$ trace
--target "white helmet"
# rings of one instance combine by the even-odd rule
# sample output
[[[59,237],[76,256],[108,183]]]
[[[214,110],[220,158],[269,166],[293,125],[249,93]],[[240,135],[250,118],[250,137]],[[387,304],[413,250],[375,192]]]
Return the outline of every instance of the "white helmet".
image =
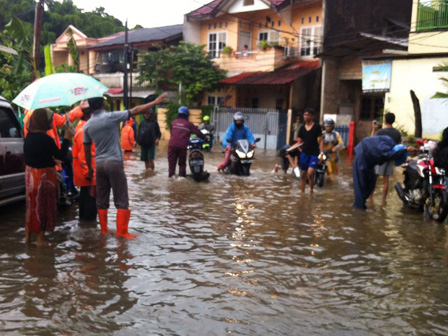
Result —
[[[235,113],[233,117],[234,121],[238,121],[239,120],[244,121],[244,115],[243,113],[238,111],[238,112]]]

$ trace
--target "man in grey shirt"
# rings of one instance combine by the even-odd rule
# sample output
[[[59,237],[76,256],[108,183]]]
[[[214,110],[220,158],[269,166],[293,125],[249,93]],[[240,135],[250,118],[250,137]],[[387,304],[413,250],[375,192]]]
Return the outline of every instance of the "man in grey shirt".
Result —
[[[119,124],[136,115],[144,113],[147,110],[163,102],[166,96],[165,93],[152,102],[135,107],[128,111],[110,112],[106,112],[103,98],[94,98],[88,99],[89,106],[93,113],[91,117],[84,127],[84,136],[83,140],[87,165],[89,170],[89,178],[93,178],[91,147],[92,141],[95,145],[96,167],[96,177],[97,197],[96,201],[102,234],[108,233],[107,220],[107,213],[109,206],[110,189],[112,189],[115,207],[117,208],[117,229],[116,236],[132,239],[137,236],[128,233],[128,227],[130,215],[127,182],[123,165],[119,134]]]
[[[392,126],[395,121],[395,117],[394,113],[389,112],[384,115],[385,127],[379,130],[375,134],[376,126],[374,123],[371,135],[388,136],[393,139],[396,144],[401,144],[402,140],[401,137],[401,133]],[[393,160],[391,161],[386,161],[384,164],[375,166],[375,174],[383,176],[383,201],[387,200],[387,196],[389,187],[389,177],[393,175],[395,165]],[[373,192],[371,196],[372,198]]]

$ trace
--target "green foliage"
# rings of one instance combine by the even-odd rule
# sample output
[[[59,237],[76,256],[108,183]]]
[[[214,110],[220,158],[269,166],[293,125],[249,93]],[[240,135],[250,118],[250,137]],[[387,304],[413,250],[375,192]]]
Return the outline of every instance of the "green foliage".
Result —
[[[68,49],[71,56],[74,61],[74,65],[76,66],[76,72],[80,71],[79,70],[80,62],[79,57],[79,53],[78,49],[73,33],[72,29],[68,29],[66,34],[70,36],[70,39],[67,44]]]
[[[68,65],[67,63],[63,63],[60,65],[55,67],[55,73],[60,73],[73,72],[77,72],[78,70],[77,66],[75,65]]]
[[[69,25],[73,25],[89,37],[104,37],[124,30],[123,22],[107,14],[104,8],[100,7],[91,12],[85,12],[75,6],[72,0],[57,1],[53,0],[45,0],[46,7],[43,14],[41,40],[42,45],[46,45],[55,43],[56,38],[60,36]],[[35,8],[36,4],[35,0],[0,0],[0,31],[3,31],[11,18],[17,16],[22,20],[22,27],[13,27],[14,31],[20,32],[20,36],[24,32],[30,46],[29,50],[31,53],[33,40],[33,27]],[[16,63],[21,67],[28,55],[22,54],[17,45],[21,39],[16,36],[11,36],[11,39],[15,41],[14,47],[23,58]],[[21,46],[25,49],[26,45],[23,42]],[[44,55],[42,50],[41,57]],[[43,71],[43,62],[41,62],[42,66]]]
[[[435,99],[447,99],[448,97],[448,77],[441,77],[439,78],[447,88],[447,92],[438,92],[433,96],[430,98]],[[444,64],[439,65],[440,71],[448,72],[448,62],[442,63]]]
[[[30,84],[31,73],[30,69],[24,68],[21,72],[15,73],[13,70],[19,56],[12,55],[7,53],[0,52],[0,95],[6,98],[7,100],[12,101],[26,86]],[[13,47],[10,41],[4,38],[4,36],[0,34],[0,45],[8,46],[9,47]]]
[[[147,53],[138,67],[140,74],[139,80],[140,84],[147,83],[158,90],[177,90],[181,82],[182,90],[181,100],[184,105],[191,106],[194,102],[198,103],[203,92],[215,90],[218,86],[220,80],[225,78],[225,71],[216,67],[210,57],[208,53],[204,50],[204,46],[200,46],[182,41],[178,46],[171,46],[170,48],[160,49],[156,52]]]
[[[207,106],[202,106],[201,109],[201,120],[206,116],[212,117],[211,116],[212,111],[213,113],[214,106],[205,105]]]
[[[225,46],[222,51],[222,53],[228,56],[232,56],[231,55],[233,51],[233,49],[229,46]]]
[[[45,76],[51,75],[53,72],[53,68],[51,56],[51,50],[50,45],[46,45],[44,50],[45,60]]]
[[[5,38],[9,43],[14,45],[14,49],[19,53],[14,63],[13,70],[14,74],[18,74],[24,71],[29,70],[35,70],[35,63],[32,55],[33,39],[33,35],[29,33],[25,23],[16,17],[13,17],[10,22],[6,25],[5,34],[6,34]]]
[[[171,129],[171,124],[174,120],[178,118],[178,110],[181,105],[171,102],[167,104],[166,104],[165,108],[167,109],[166,114],[166,129]]]
[[[271,44],[269,42],[265,41],[260,41],[259,44],[259,48],[263,50],[264,51],[265,51],[271,48]]]

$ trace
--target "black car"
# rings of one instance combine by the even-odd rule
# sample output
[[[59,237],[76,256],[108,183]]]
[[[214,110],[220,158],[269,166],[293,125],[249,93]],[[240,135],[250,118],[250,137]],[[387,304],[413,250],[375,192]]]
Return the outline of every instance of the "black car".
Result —
[[[0,206],[25,199],[25,168],[23,148],[23,134],[21,126],[11,105],[6,99],[0,96]]]

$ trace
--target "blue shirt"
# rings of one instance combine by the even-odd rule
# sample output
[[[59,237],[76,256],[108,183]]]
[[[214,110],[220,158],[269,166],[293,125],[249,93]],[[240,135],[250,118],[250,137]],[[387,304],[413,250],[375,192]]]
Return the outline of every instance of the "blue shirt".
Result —
[[[237,128],[234,122],[228,128],[226,132],[225,133],[222,143],[222,147],[224,148],[231,145],[227,140],[227,139],[231,139],[233,142],[244,139],[248,140],[251,145],[255,142],[253,134],[247,126],[243,124],[241,128]]]
[[[122,161],[122,155],[120,143],[119,125],[120,123],[129,119],[130,115],[130,111],[108,112],[104,110],[99,110],[94,112],[89,120],[85,123],[84,130],[83,143],[88,144],[95,143],[95,156],[96,162],[111,161]]]

